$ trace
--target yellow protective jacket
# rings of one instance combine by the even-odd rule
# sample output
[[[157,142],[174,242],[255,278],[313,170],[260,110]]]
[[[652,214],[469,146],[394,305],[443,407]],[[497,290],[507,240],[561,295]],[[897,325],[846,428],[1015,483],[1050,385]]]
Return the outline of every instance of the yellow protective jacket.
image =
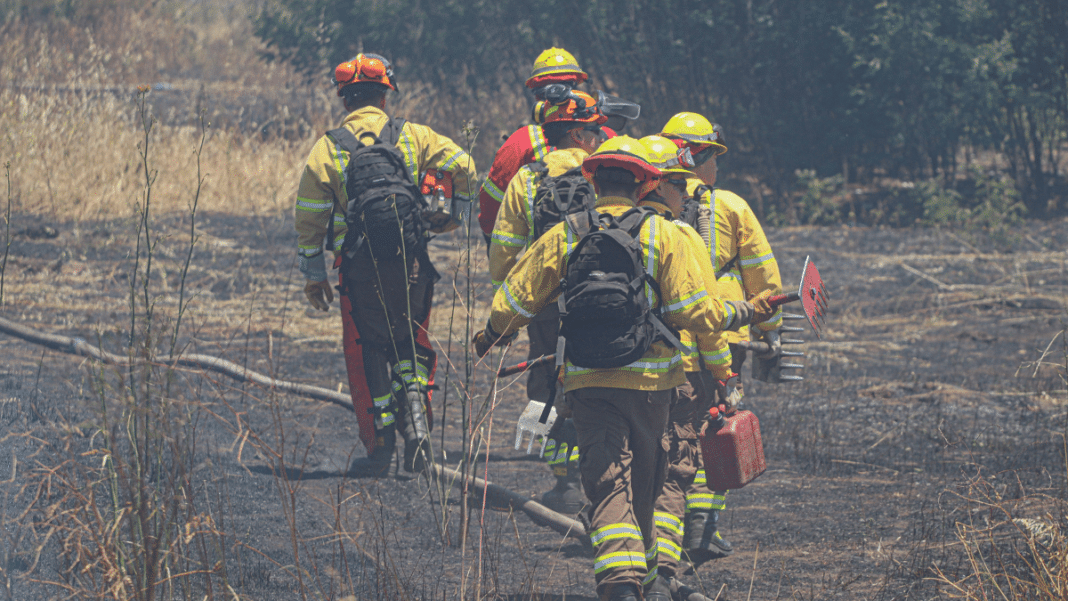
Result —
[[[298,251],[304,261],[322,253],[330,219],[334,224],[334,242],[326,245],[330,250],[339,251],[346,233],[345,212],[348,201],[344,183],[344,173],[349,153],[336,148],[333,139],[324,134],[314,145],[302,175],[297,194],[295,213],[295,225],[298,235]],[[477,190],[475,166],[471,157],[450,139],[437,133],[427,126],[406,122],[403,128],[397,145],[416,184],[420,175],[429,169],[438,169],[452,172],[455,194],[472,198]],[[349,114],[343,123],[358,139],[369,134],[378,135],[390,118],[378,107],[363,107]],[[366,137],[362,141],[371,143]]]
[[[689,330],[697,337],[699,352],[713,356],[721,350],[710,347],[715,333],[734,319],[734,309],[708,294],[701,269],[676,225],[658,216],[653,216],[644,222],[640,231],[640,240],[644,253],[643,261],[647,271],[656,281],[664,298],[660,299],[647,284],[646,289],[654,307],[661,306],[664,310],[662,317],[666,323],[678,330]],[[521,328],[558,297],[560,280],[566,273],[566,262],[578,241],[565,222],[556,225],[533,244],[508,274],[493,298],[490,324],[494,331],[508,335]],[[652,391],[670,389],[685,382],[681,355],[677,349],[662,342],[655,342],[641,359],[627,366],[611,369],[594,369],[565,364],[564,383],[566,391],[590,387],[602,387]],[[597,200],[597,211],[617,216],[635,206],[629,199],[617,197],[604,197]]]
[[[688,350],[682,354],[684,372],[698,372],[705,368],[714,374],[717,379],[724,380],[729,376],[732,359],[726,331],[717,331],[707,344],[699,344],[697,338],[688,330],[679,330],[679,339]],[[707,293],[715,300],[722,301],[724,297],[720,294],[714,271],[705,246],[696,230],[684,222],[676,220],[672,222],[677,226],[686,243],[686,250],[699,264]],[[639,202],[639,206],[648,206],[662,215],[668,215],[671,209],[659,202],[647,199]],[[711,348],[716,350],[712,352],[700,352],[698,348]]]
[[[532,243],[534,198],[537,187],[542,179],[542,175],[533,171],[529,165],[524,165],[509,183],[502,199],[501,204],[492,233],[489,252],[489,266],[491,279],[494,290],[499,288],[507,274],[515,264],[520,253]],[[589,154],[578,147],[553,151],[543,158],[549,176],[556,177],[581,164]]]
[[[724,300],[747,300],[766,290],[771,290],[771,294],[776,295],[782,292],[781,278],[775,257],[759,222],[746,201],[734,193],[725,190],[713,189],[704,193],[700,198],[701,205],[710,208],[712,215],[711,240],[704,241],[714,269],[718,272],[734,259],[734,264],[718,281],[718,290]],[[782,323],[781,310],[777,310],[771,319],[756,326],[761,331],[778,329]],[[749,339],[748,327],[743,327],[737,332],[727,332],[728,340],[733,343]],[[696,177],[687,180],[687,193],[692,196],[702,182]]]

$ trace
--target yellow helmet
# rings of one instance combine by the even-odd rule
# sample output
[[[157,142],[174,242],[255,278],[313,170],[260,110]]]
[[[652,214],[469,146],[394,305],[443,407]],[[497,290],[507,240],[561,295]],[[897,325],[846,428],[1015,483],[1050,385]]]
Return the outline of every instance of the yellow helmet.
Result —
[[[703,147],[709,145],[715,148],[715,155],[726,153],[728,149],[725,145],[720,127],[711,123],[708,119],[698,114],[690,112],[683,112],[675,115],[665,124],[660,135],[668,138],[682,140],[691,145]]]
[[[694,165],[692,157],[688,148],[680,150],[673,141],[658,135],[650,135],[639,139],[649,152],[652,165],[660,170],[661,174],[677,173],[692,175],[691,169]]]
[[[583,161],[582,172],[585,177],[592,182],[597,171],[600,167],[620,168],[630,172],[635,177],[635,183],[642,183],[638,196],[640,200],[659,185],[661,175],[659,169],[653,165],[649,150],[642,142],[626,135],[612,138],[603,143],[597,150]]]
[[[561,48],[552,47],[542,52],[536,59],[533,65],[530,77],[526,81],[526,87],[533,89],[553,83],[573,82],[578,83],[585,82],[588,76],[580,67],[578,62],[572,54]]]

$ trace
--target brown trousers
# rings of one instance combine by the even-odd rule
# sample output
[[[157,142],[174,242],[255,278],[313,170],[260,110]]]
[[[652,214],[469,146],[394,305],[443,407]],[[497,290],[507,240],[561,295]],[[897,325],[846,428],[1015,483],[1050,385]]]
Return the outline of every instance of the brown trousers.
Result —
[[[700,444],[698,434],[716,393],[710,384],[712,376],[694,372],[687,372],[687,382],[677,388],[670,412],[668,425],[664,435],[664,443],[668,449],[668,464],[667,477],[660,496],[656,499],[654,517],[657,529],[658,569],[660,576],[673,576],[678,574],[683,549],[681,547],[687,501],[687,492],[692,489],[698,470],[702,468]]]
[[[654,503],[664,483],[667,455],[663,437],[673,391],[644,391],[610,388],[584,388],[568,393],[581,450],[580,470],[583,487],[590,502],[590,537],[595,550],[594,571],[598,593],[603,596],[611,586],[628,583],[639,586],[652,580],[656,573],[656,532],[653,520]]]

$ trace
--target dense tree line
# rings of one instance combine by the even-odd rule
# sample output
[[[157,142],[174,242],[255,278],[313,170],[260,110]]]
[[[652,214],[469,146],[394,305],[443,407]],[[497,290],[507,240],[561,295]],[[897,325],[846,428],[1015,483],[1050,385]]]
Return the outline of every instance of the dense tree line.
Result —
[[[554,43],[571,50],[590,73],[593,86],[643,103],[643,133],[684,107],[703,112],[724,125],[732,148],[732,170],[757,173],[778,199],[787,198],[801,171],[860,185],[886,178],[939,181],[950,188],[976,153],[994,151],[1001,171],[1012,178],[1030,214],[1038,216],[1066,201],[1064,177],[1057,167],[1068,132],[1068,3],[1060,0],[628,0],[574,2],[549,0],[534,3],[502,0],[268,0],[258,20],[258,33],[269,45],[271,57],[291,62],[316,77],[362,48],[381,52],[394,59],[407,79],[427,82],[477,115],[479,103],[491,102],[496,90],[521,88],[534,55]]]

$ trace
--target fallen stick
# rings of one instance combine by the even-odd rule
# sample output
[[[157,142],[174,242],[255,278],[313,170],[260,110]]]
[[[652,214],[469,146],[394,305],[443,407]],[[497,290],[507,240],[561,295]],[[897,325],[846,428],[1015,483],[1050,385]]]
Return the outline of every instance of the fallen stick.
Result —
[[[207,355],[195,354],[187,354],[176,357],[171,357],[159,362],[166,365],[198,368],[222,374],[240,382],[248,382],[286,392],[333,403],[353,411],[351,397],[347,394],[316,386],[275,379],[227,360]],[[43,333],[4,318],[0,317],[0,331],[11,336],[64,353],[86,357],[109,364],[124,365],[145,363],[145,359],[128,357],[111,353],[92,345],[80,338]]]
[[[229,361],[206,355],[188,354],[168,360],[168,364],[176,366],[195,367],[219,373],[242,382],[248,382],[311,398],[328,401],[352,410],[350,395],[314,386],[275,379],[248,369]],[[507,504],[524,512],[536,523],[569,537],[588,542],[583,524],[549,509],[527,497],[476,477],[471,477],[467,479],[476,489],[485,491],[488,499]],[[0,331],[11,336],[64,353],[91,358],[109,364],[125,365],[146,363],[144,359],[130,358],[105,351],[79,338],[43,333],[0,317]],[[434,464],[433,468],[438,477],[450,479],[454,486],[465,477],[453,469]]]
[[[535,523],[549,528],[567,537],[577,539],[584,544],[588,544],[589,539],[581,522],[558,513],[525,496],[489,482],[477,477],[467,477],[468,482],[477,489],[485,492],[488,500],[504,503],[527,514]],[[439,478],[449,479],[453,486],[458,486],[466,476],[453,469],[436,464],[432,468]]]

